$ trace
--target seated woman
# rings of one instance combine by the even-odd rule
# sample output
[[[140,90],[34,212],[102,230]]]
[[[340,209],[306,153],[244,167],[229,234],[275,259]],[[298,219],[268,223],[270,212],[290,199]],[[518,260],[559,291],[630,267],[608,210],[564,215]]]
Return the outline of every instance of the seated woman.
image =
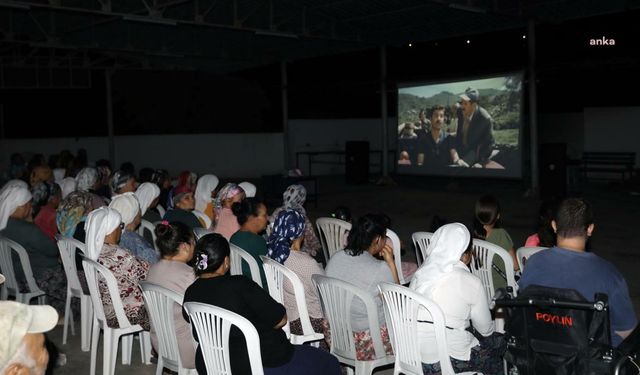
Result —
[[[323,317],[320,301],[317,290],[312,281],[312,276],[316,274],[324,275],[324,269],[308,254],[301,251],[305,226],[305,217],[296,210],[283,210],[277,217],[267,243],[269,257],[277,261],[295,273],[303,284],[308,313],[314,332],[323,333],[328,338],[328,326]],[[289,282],[285,281],[283,286],[284,290],[284,303],[290,323],[290,331],[294,334],[302,335],[303,333],[293,287]],[[324,340],[321,344],[324,349],[329,349]]]
[[[216,187],[218,186],[219,180],[215,175],[209,174],[205,174],[198,179],[195,191],[195,209],[203,213],[213,221],[215,218],[215,212],[213,208],[213,199]]]
[[[39,182],[32,188],[33,202],[34,223],[53,241],[55,241],[55,236],[57,233],[56,218],[56,210],[60,204],[62,194],[60,186],[56,183],[44,182]]]
[[[554,247],[557,241],[556,234],[551,224],[555,215],[555,211],[557,210],[557,203],[550,201],[546,201],[541,204],[539,211],[539,214],[536,226],[536,232],[528,237],[527,238],[524,246],[529,247]]]
[[[314,227],[306,215],[306,211],[303,206],[306,200],[307,192],[303,185],[290,185],[283,194],[283,206],[275,209],[271,215],[270,222],[274,222],[281,210],[292,209],[301,213],[305,219],[305,230],[302,250],[314,257],[319,253],[322,253],[322,248],[318,238],[314,231]]]
[[[155,208],[158,204],[160,192],[159,187],[153,183],[149,182],[143,182],[138,188],[135,193],[136,196],[140,205],[140,211],[143,219],[148,221],[152,224],[162,220],[162,218]]]
[[[201,228],[202,226],[200,222],[192,212],[195,206],[195,202],[192,190],[186,185],[179,185],[173,191],[173,195],[172,199],[174,207],[166,212],[163,219],[169,222],[175,222],[173,221],[181,222],[191,228]]]
[[[230,276],[228,273],[230,261],[229,257],[230,251],[228,243],[220,234],[213,233],[204,236],[198,242],[195,249],[195,273],[198,278],[185,292],[184,302],[200,302],[220,307],[236,313],[247,319],[255,326],[260,338],[260,350],[265,375],[282,374],[327,374],[336,375],[340,374],[340,368],[335,357],[314,347],[302,345],[291,345],[281,327],[286,324],[287,318],[285,308],[271,298],[266,291],[244,276]],[[229,340],[231,369],[233,374],[250,374],[249,359],[244,338],[240,331],[232,329]],[[196,368],[200,375],[207,374],[201,350],[199,346],[196,352]],[[197,341],[197,335],[194,330],[193,334]],[[189,319],[185,312],[185,319]]]
[[[148,241],[138,234],[137,229],[140,225],[141,219],[139,204],[134,193],[130,192],[114,196],[111,201],[109,207],[115,209],[120,215],[125,228],[122,232],[119,243],[120,247],[126,250],[139,259],[151,264],[158,263],[158,256],[156,250]]]
[[[369,293],[375,300],[377,307],[382,339],[387,353],[392,354],[387,328],[385,323],[383,305],[376,285],[383,282],[399,283],[398,272],[396,268],[393,256],[393,249],[386,243],[386,229],[382,215],[367,214],[357,220],[349,233],[345,250],[338,252],[331,257],[326,268],[326,276],[346,281]],[[365,306],[361,301],[355,300],[352,305],[352,325],[356,342],[357,356],[358,360],[371,360],[375,354],[369,328],[367,311]],[[382,256],[383,260],[378,260],[374,256]]]
[[[116,195],[122,194],[128,192],[135,192],[136,188],[136,183],[135,176],[127,171],[119,170],[114,172],[111,176],[109,181],[109,185],[111,192],[112,197]]]
[[[32,196],[28,189],[18,186],[11,186],[0,191],[0,234],[22,245],[27,252],[35,280],[38,285],[47,295],[47,302],[55,308],[59,314],[64,314],[66,295],[66,279],[64,271],[59,260],[59,252],[55,242],[50,239],[31,219],[32,207]],[[25,286],[24,276],[20,267],[14,267],[18,282]]]
[[[437,303],[444,313],[446,324],[448,351],[455,372],[476,371],[489,375],[503,373],[502,357],[506,346],[502,335],[494,333],[494,326],[489,309],[486,295],[481,280],[470,272],[467,266],[471,257],[469,247],[470,235],[466,227],[458,222],[443,226],[435,232],[430,245],[431,253],[414,276],[410,286],[414,290]],[[432,324],[426,322],[418,324],[418,331],[423,370],[425,375],[440,374],[440,368],[436,342]],[[420,308],[417,319],[427,321],[431,319],[429,314]],[[478,335],[473,335],[468,329],[471,324]],[[477,336],[485,337],[478,342]]]
[[[192,267],[186,264],[192,260],[195,242],[194,235],[191,229],[182,223],[178,222],[171,223],[163,222],[156,226],[157,243],[162,259],[151,267],[146,280],[181,294],[194,282],[195,277]],[[182,365],[186,368],[195,368],[195,350],[189,325],[182,317],[182,309],[177,305],[174,311],[174,323]],[[150,333],[153,346],[158,349],[158,342],[153,325]]]
[[[97,194],[95,190],[100,184],[98,171],[94,168],[90,167],[86,167],[81,169],[76,176],[77,190],[78,191],[86,192],[92,195],[92,205],[94,209],[105,206],[105,201],[102,197]]]
[[[113,208],[103,207],[89,213],[86,224],[86,256],[94,260],[108,268],[116,278],[125,314],[131,324],[138,324],[148,331],[150,327],[149,320],[141,291],[139,287],[139,282],[145,280],[149,269],[149,264],[136,258],[127,251],[118,246],[121,234],[125,226],[121,219],[120,214]],[[108,327],[119,327],[106,283],[100,281],[100,291]]]
[[[260,255],[267,255],[267,245],[265,240],[259,233],[264,231],[268,223],[268,219],[266,206],[255,198],[249,198],[242,201],[234,203],[232,207],[234,216],[240,225],[240,229],[231,236],[230,242],[251,254],[258,264],[263,288],[267,287],[266,279],[262,265],[262,261]],[[251,279],[251,274],[250,269],[246,262],[242,262],[242,271],[245,276]]]
[[[474,220],[473,237],[479,239],[484,240],[507,250],[513,259],[514,271],[518,271],[519,268],[513,242],[507,231],[501,227],[501,212],[500,205],[496,197],[492,195],[482,195],[476,203]],[[496,257],[492,271],[492,276],[495,289],[506,288],[507,284],[504,261],[500,258]]]
[[[220,234],[228,240],[230,240],[231,236],[240,229],[240,225],[231,208],[233,204],[242,201],[245,197],[244,190],[234,183],[227,183],[218,193],[214,201],[216,221],[214,232]]]

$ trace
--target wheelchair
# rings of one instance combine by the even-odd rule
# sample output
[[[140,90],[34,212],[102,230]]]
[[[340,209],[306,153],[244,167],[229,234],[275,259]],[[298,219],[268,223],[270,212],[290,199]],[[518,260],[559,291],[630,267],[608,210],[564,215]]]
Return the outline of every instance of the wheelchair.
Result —
[[[637,329],[616,348],[611,345],[608,297],[604,294],[596,294],[593,302],[587,300],[575,290],[551,288],[532,285],[523,290],[514,298],[507,292],[503,298],[495,301],[495,306],[503,308],[505,323],[505,336],[507,348],[504,358],[510,375],[630,375],[640,374],[640,358],[638,354],[640,346],[640,335]]]

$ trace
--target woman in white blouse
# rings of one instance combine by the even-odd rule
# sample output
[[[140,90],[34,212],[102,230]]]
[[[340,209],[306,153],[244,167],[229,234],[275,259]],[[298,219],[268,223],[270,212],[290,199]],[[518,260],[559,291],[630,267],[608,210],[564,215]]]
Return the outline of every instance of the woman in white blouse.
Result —
[[[435,232],[430,247],[430,255],[414,276],[410,286],[414,290],[437,303],[445,315],[448,350],[455,372],[478,371],[486,375],[502,373],[502,356],[506,346],[502,335],[494,332],[494,326],[489,309],[486,295],[481,280],[470,272],[467,266],[470,260],[470,234],[467,228],[459,222],[443,226]],[[421,308],[418,318],[421,323],[418,328],[419,342],[424,374],[440,373],[435,335],[429,314]]]

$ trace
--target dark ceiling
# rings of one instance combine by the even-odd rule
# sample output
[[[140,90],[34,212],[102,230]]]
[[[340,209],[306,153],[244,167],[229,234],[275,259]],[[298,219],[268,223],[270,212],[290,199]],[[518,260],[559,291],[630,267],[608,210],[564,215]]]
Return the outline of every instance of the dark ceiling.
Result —
[[[38,83],[44,85],[70,87],[86,85],[89,78],[81,71],[106,68],[125,69],[198,70],[216,73],[225,73],[274,63],[360,50],[382,45],[395,46],[509,29],[526,28],[529,19],[551,24],[598,15],[617,13],[640,7],[640,0],[532,0],[528,1],[478,0],[191,0],[0,0],[0,77],[18,77],[19,70],[37,69]],[[6,80],[0,82],[0,87],[13,87]]]

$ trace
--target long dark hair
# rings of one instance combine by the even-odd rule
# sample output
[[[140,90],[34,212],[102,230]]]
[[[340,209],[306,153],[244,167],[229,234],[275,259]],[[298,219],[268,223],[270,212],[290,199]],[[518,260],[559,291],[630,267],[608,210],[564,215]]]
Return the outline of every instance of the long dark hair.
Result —
[[[485,240],[487,235],[484,225],[493,225],[495,229],[500,227],[500,204],[495,196],[488,194],[482,196],[476,201],[475,208],[475,212],[473,230],[473,234],[474,238]]]
[[[349,255],[357,256],[368,250],[368,249],[376,238],[382,237],[386,236],[386,229],[385,220],[380,214],[366,214],[358,219],[350,231],[347,240],[346,250]]]
[[[553,247],[556,243],[556,234],[551,224],[555,215],[558,204],[554,201],[546,201],[541,204],[538,219],[536,231],[539,239],[539,246],[546,247]]]

